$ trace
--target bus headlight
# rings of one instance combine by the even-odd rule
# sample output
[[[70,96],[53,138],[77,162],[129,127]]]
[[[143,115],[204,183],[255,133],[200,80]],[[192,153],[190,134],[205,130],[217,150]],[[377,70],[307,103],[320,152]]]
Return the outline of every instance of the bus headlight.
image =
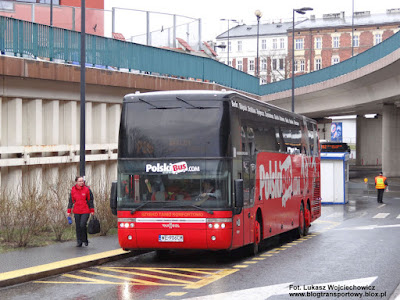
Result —
[[[211,240],[214,241],[216,240],[216,237],[215,236],[211,236]]]
[[[208,226],[210,229],[214,226],[210,223],[209,222]]]
[[[214,228],[217,229],[221,226],[217,223],[215,225],[214,223]]]
[[[130,235],[129,234],[127,238],[129,239],[127,240],[132,240],[132,236]]]
[[[225,228],[225,224],[223,222],[221,225],[222,230],[223,229]]]

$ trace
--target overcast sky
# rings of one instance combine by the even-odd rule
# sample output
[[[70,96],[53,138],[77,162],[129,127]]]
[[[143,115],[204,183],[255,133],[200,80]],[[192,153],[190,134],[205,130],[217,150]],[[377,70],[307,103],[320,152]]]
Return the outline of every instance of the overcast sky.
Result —
[[[312,7],[314,10],[305,15],[315,14],[317,18],[327,13],[336,13],[341,11],[345,11],[345,15],[351,16],[353,1],[354,1],[354,11],[371,11],[371,13],[384,13],[387,9],[400,8],[400,0],[383,0],[377,1],[369,0],[306,0],[302,1],[296,0],[284,0],[278,1],[266,0],[262,1],[258,0],[231,1],[221,0],[200,0],[196,1],[170,0],[153,0],[143,1],[121,0],[105,0],[105,9],[110,9],[114,7],[128,8],[140,10],[160,12],[172,14],[184,15],[189,17],[202,19],[202,40],[215,40],[216,36],[227,30],[227,22],[220,21],[220,18],[241,20],[246,24],[256,24],[256,18],[254,13],[258,8],[263,14],[260,23],[266,23],[272,20],[283,20],[290,21],[292,17],[292,8]],[[297,14],[296,18],[301,16]]]

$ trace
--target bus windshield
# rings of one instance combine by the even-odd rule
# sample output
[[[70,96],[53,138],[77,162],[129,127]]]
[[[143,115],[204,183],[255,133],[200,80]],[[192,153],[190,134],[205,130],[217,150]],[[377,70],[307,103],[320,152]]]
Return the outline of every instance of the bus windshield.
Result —
[[[180,161],[166,160],[160,161],[126,160],[121,160],[119,164],[118,193],[118,208],[122,210],[134,209],[140,207],[144,210],[163,210],[174,209],[193,210],[193,204],[199,208],[224,209],[231,207],[231,203],[229,185],[231,178],[227,160],[192,160]]]

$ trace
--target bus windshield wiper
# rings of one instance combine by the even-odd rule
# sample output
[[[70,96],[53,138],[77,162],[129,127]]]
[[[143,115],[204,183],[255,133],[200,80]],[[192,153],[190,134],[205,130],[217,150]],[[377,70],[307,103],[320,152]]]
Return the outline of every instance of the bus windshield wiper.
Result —
[[[137,211],[141,209],[143,207],[150,203],[169,203],[164,201],[163,202],[157,201],[149,201],[147,202],[146,202],[142,204],[137,207],[132,209],[130,213],[133,215],[135,211]]]
[[[181,107],[165,107],[157,106],[147,101],[140,98],[140,97],[136,98],[140,101],[141,101],[151,106],[156,109],[176,109]]]
[[[184,206],[191,207],[193,207],[197,209],[208,213],[212,215],[213,214],[215,213],[211,210],[205,209],[196,205],[192,204],[184,204]]]
[[[213,109],[218,109],[218,107],[203,107],[194,105],[187,101],[179,97],[176,97],[177,100],[181,101],[190,106],[193,108],[200,109],[210,109],[215,108]]]

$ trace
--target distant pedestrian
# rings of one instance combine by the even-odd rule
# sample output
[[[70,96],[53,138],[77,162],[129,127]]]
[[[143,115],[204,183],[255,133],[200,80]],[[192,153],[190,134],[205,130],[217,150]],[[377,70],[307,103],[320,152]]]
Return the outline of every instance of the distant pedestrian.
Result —
[[[68,210],[68,216],[70,216],[73,207],[73,211],[75,220],[76,228],[77,247],[82,247],[82,243],[83,244],[88,247],[87,228],[87,223],[90,214],[94,215],[94,210],[93,195],[90,189],[85,184],[84,177],[76,177],[75,182],[77,183],[72,187],[69,199]]]
[[[383,194],[385,189],[388,185],[387,179],[383,174],[381,171],[379,174],[379,176],[375,177],[375,186],[377,190],[377,202],[379,203],[383,203]]]

